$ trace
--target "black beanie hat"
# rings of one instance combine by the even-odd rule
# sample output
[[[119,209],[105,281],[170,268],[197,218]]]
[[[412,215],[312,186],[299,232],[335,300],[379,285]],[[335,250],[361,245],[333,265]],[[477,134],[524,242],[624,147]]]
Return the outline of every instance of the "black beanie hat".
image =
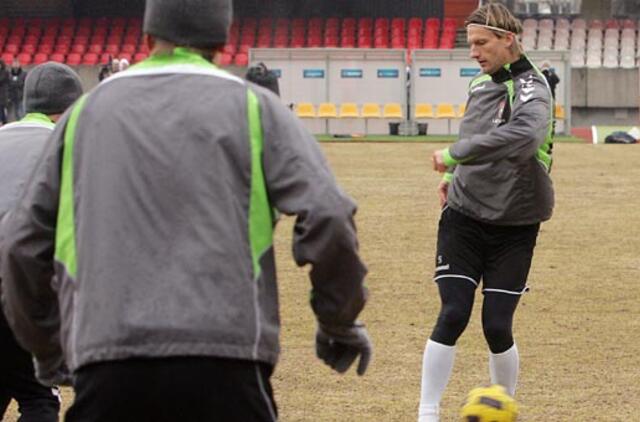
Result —
[[[173,43],[177,45],[206,49],[212,48],[217,45],[226,43],[232,18],[232,0],[146,0],[143,30],[148,34]]]
[[[62,113],[82,95],[83,91],[79,77],[75,71],[64,64],[52,62],[46,62],[35,67],[28,72],[25,82],[24,93],[24,104],[26,113],[30,113],[34,112],[46,114],[57,114]]]

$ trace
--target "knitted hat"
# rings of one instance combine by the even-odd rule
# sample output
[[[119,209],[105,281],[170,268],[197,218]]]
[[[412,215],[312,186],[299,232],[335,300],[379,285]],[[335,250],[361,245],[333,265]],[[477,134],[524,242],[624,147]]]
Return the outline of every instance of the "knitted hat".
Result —
[[[52,62],[46,62],[35,67],[28,73],[25,81],[24,94],[24,104],[26,113],[36,112],[46,114],[57,114],[62,113],[82,95],[83,91],[79,77],[76,72],[64,64]]]
[[[219,44],[226,43],[229,29],[232,18],[232,0],[146,0],[146,4],[143,29],[145,33],[171,42],[179,46],[183,46],[207,49]]]

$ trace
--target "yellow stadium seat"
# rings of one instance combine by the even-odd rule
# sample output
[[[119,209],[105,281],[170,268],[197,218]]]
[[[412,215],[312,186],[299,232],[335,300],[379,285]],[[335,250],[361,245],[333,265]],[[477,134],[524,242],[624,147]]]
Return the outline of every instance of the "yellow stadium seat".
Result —
[[[457,117],[460,118],[464,117],[466,110],[466,103],[461,103],[458,108],[458,110]]]
[[[299,103],[296,108],[296,113],[298,117],[303,118],[314,118],[316,117],[316,113],[314,105],[310,103]]]
[[[447,119],[456,118],[457,116],[455,112],[453,104],[447,103],[441,103],[436,106],[435,118],[439,118],[440,119],[445,118]]]
[[[344,103],[340,105],[339,116],[341,118],[359,118],[360,116],[357,104],[355,103]]]
[[[434,115],[433,108],[432,104],[424,103],[419,103],[415,105],[415,118],[418,119],[427,119],[434,118]]]
[[[381,116],[381,110],[379,104],[373,103],[366,103],[363,105],[362,112],[362,117],[365,118],[380,118]]]
[[[403,118],[402,107],[399,103],[389,103],[384,105],[383,112],[383,117],[386,118],[401,119]]]
[[[563,120],[566,118],[565,111],[564,107],[560,104],[556,104],[555,107],[555,118],[558,120]]]
[[[318,112],[317,117],[322,118],[337,118],[337,110],[335,104],[331,103],[321,103],[318,108]]]

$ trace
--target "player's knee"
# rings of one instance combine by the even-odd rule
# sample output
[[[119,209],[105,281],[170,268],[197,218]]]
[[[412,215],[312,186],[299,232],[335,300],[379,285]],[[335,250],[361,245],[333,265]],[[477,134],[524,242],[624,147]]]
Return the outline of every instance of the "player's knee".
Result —
[[[432,338],[436,341],[449,345],[453,345],[464,331],[469,321],[470,315],[469,311],[460,307],[452,306],[446,306],[442,308],[436,324]]]
[[[508,321],[502,321],[495,319],[483,322],[483,330],[485,338],[492,353],[501,353],[509,349],[513,344],[513,339],[511,325]]]

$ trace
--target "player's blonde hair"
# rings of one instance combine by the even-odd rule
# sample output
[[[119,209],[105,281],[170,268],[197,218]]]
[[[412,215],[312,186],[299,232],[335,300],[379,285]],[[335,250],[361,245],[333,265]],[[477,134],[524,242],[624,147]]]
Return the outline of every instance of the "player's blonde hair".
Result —
[[[486,27],[494,33],[497,37],[501,38],[505,36],[505,32],[513,33],[516,37],[523,32],[523,28],[521,22],[503,5],[499,3],[495,3],[491,2],[480,7],[473,12],[465,21],[464,25],[467,27],[470,25],[478,25]],[[522,48],[516,38],[515,46],[518,50],[522,54]]]

